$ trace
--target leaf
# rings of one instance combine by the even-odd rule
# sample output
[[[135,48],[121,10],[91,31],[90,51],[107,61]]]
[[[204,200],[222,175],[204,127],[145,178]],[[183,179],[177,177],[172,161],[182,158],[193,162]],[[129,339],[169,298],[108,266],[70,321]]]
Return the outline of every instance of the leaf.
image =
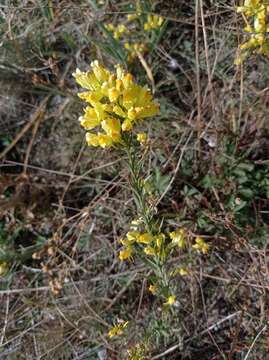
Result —
[[[244,170],[248,172],[250,172],[254,170],[254,164],[248,163],[240,163],[237,168]]]
[[[150,54],[154,51],[160,42],[162,37],[164,34],[167,27],[168,22],[169,21],[165,20],[162,25],[158,31],[153,34],[156,36],[154,36],[152,41],[149,47],[150,51]]]
[[[254,193],[252,189],[248,188],[241,188],[238,193],[242,196],[246,198],[247,199],[252,199],[254,197]]]
[[[105,33],[110,42],[111,43],[106,44],[99,41],[97,41],[92,38],[92,40],[95,44],[97,46],[102,47],[104,51],[105,51],[115,58],[118,61],[127,66],[126,59],[126,53],[124,49],[121,45],[120,42],[115,39],[114,38],[111,32],[105,28],[105,27],[101,22],[97,21],[97,25],[98,25],[101,31]]]
[[[205,188],[206,189],[211,189],[214,185],[214,181],[213,177],[209,176],[211,175],[206,175],[202,180],[202,184]]]

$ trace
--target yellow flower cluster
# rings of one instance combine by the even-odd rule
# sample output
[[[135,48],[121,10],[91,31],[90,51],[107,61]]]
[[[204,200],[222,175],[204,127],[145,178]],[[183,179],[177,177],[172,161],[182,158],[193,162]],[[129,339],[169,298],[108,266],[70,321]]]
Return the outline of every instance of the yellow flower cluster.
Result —
[[[128,32],[128,30],[124,24],[121,24],[116,27],[111,23],[107,24],[106,23],[105,27],[108,31],[112,32],[114,38],[118,40],[119,39],[127,32]]]
[[[125,247],[120,251],[119,256],[120,260],[125,260],[131,258],[134,252],[134,248],[136,244],[143,245],[142,249],[145,254],[149,256],[156,256],[163,261],[168,255],[171,251],[177,247],[183,249],[186,245],[186,231],[184,228],[180,228],[174,231],[169,233],[169,241],[163,232],[156,235],[153,235],[147,232],[138,231],[139,223],[137,222],[132,222],[131,229],[126,235],[126,238],[120,240],[121,244]],[[195,242],[192,246],[192,248],[206,255],[209,251],[209,246],[204,240],[204,239],[199,236],[194,239]],[[178,268],[174,274],[178,274],[182,276],[186,275],[190,272],[184,268]]]
[[[248,56],[251,51],[269,56],[269,42],[268,40],[269,24],[267,20],[267,14],[269,10],[268,1],[262,0],[245,0],[243,6],[237,7],[237,12],[242,14],[244,20],[246,24],[244,31],[249,34],[249,38],[247,41],[240,45],[241,52],[234,62],[238,65]]]
[[[137,57],[137,53],[139,53],[143,55],[147,50],[147,48],[145,44],[141,43],[137,43],[137,42],[132,44],[128,42],[127,41],[124,45],[125,49],[128,50],[129,55],[128,56],[128,62],[130,62],[130,63]]]
[[[129,322],[127,321],[123,322],[122,322],[116,325],[109,330],[108,335],[111,338],[115,336],[117,336],[122,335],[124,330],[127,326]]]
[[[79,118],[81,125],[88,131],[97,127],[105,132],[92,133],[87,131],[86,138],[88,145],[106,147],[121,143],[123,132],[131,131],[135,123],[142,119],[156,115],[159,110],[159,104],[154,102],[151,94],[148,88],[139,85],[135,83],[131,74],[125,72],[121,66],[116,66],[116,74],[112,73],[101,65],[97,60],[91,63],[92,71],[82,72],[77,69],[73,75],[77,83],[88,91],[77,94],[78,96],[89,104],[84,110],[84,115]]]
[[[137,52],[143,55],[148,51],[149,46],[147,44],[149,40],[144,31],[154,31],[160,29],[164,22],[164,18],[162,16],[154,15],[148,15],[145,22],[144,16],[141,16],[143,12],[141,6],[140,1],[136,2],[136,9],[133,13],[127,14],[126,19],[122,18],[121,20],[121,24],[116,26],[112,23],[109,23],[105,25],[106,30],[110,32],[115,39],[124,43],[124,46],[127,51],[127,62],[132,63],[137,56]],[[142,28],[140,27],[142,22]],[[106,33],[103,35],[106,37]]]
[[[164,18],[160,16],[156,15],[148,15],[147,17],[147,21],[144,25],[144,30],[149,31],[155,29],[159,29],[162,25],[164,21]]]
[[[120,242],[124,245],[124,249],[120,251],[120,252],[119,256],[120,260],[125,260],[130,258],[132,254],[133,250],[133,247],[135,243],[139,244],[143,244],[147,246],[144,247],[144,252],[148,255],[152,255],[156,254],[154,248],[149,245],[153,242],[154,238],[151,234],[144,232],[146,233],[141,233],[138,231],[134,230],[128,232],[125,239],[120,240]]]
[[[160,257],[161,255],[162,246],[165,240],[165,234],[161,233],[157,235],[153,235],[147,232],[140,232],[136,230],[133,230],[128,232],[125,239],[121,239],[120,242],[124,245],[124,249],[120,251],[119,256],[120,260],[125,260],[131,258],[133,250],[135,244],[143,245],[143,251],[146,255],[151,256],[157,255],[156,256]]]
[[[184,248],[185,244],[185,230],[182,228],[175,231],[169,233],[171,239],[174,244],[178,245],[179,248]]]

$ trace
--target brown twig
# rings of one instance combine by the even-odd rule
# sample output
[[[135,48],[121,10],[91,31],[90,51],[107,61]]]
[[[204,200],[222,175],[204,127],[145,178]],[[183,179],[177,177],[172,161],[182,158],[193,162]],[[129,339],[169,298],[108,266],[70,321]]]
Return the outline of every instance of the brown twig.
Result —
[[[10,145],[7,146],[0,154],[0,159],[2,159],[18,142],[25,134],[31,127],[39,118],[44,111],[50,96],[48,95],[42,100],[38,107],[32,115],[30,120],[16,136],[13,140]]]

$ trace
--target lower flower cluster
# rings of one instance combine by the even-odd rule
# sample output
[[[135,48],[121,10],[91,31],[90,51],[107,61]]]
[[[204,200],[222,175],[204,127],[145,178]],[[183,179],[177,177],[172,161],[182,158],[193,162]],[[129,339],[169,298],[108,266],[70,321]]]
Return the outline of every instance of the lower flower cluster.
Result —
[[[184,228],[180,228],[174,231],[167,233],[159,233],[154,235],[148,232],[140,231],[139,221],[134,221],[131,225],[131,230],[126,234],[126,238],[120,240],[120,242],[123,246],[123,249],[120,251],[119,256],[120,260],[124,260],[131,259],[135,253],[136,249],[142,251],[145,255],[150,256],[154,256],[163,262],[166,260],[167,256],[171,253],[172,249],[177,248],[183,249],[186,245],[186,231]],[[202,237],[198,236],[194,239],[194,243],[192,246],[193,249],[203,254],[207,254],[209,250],[209,246]],[[179,273],[185,275],[184,269],[180,269]]]

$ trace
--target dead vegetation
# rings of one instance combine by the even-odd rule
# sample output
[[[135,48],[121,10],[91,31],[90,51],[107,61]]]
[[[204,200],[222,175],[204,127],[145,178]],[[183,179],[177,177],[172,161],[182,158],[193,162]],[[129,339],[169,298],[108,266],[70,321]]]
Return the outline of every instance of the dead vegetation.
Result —
[[[154,80],[155,94],[161,105],[161,116],[145,125],[152,141],[144,172],[150,175],[154,198],[159,198],[158,211],[172,224],[184,224],[195,234],[203,234],[208,240],[211,250],[209,255],[194,257],[186,253],[171,260],[191,267],[191,275],[179,277],[177,286],[179,305],[172,316],[162,314],[160,303],[147,290],[151,275],[141,262],[122,264],[118,259],[119,239],[125,231],[135,211],[121,160],[115,153],[87,147],[77,120],[83,106],[76,96],[77,88],[71,75],[75,68],[87,69],[89,63],[97,57],[109,67],[120,61],[104,45],[99,23],[121,21],[134,2],[114,1],[25,1],[4,1],[0,6],[0,83],[0,273],[1,320],[0,359],[126,359],[126,349],[146,343],[146,359],[228,359],[267,359],[269,351],[268,332],[268,291],[269,179],[268,156],[269,152],[268,127],[268,59],[256,56],[240,67],[233,64],[241,32],[233,1],[177,1],[161,2],[141,1],[168,21],[166,29],[153,51],[130,66],[131,70],[141,82],[152,84],[146,64]],[[117,319],[128,319],[131,324],[126,337],[110,341],[107,336],[108,330]]]

